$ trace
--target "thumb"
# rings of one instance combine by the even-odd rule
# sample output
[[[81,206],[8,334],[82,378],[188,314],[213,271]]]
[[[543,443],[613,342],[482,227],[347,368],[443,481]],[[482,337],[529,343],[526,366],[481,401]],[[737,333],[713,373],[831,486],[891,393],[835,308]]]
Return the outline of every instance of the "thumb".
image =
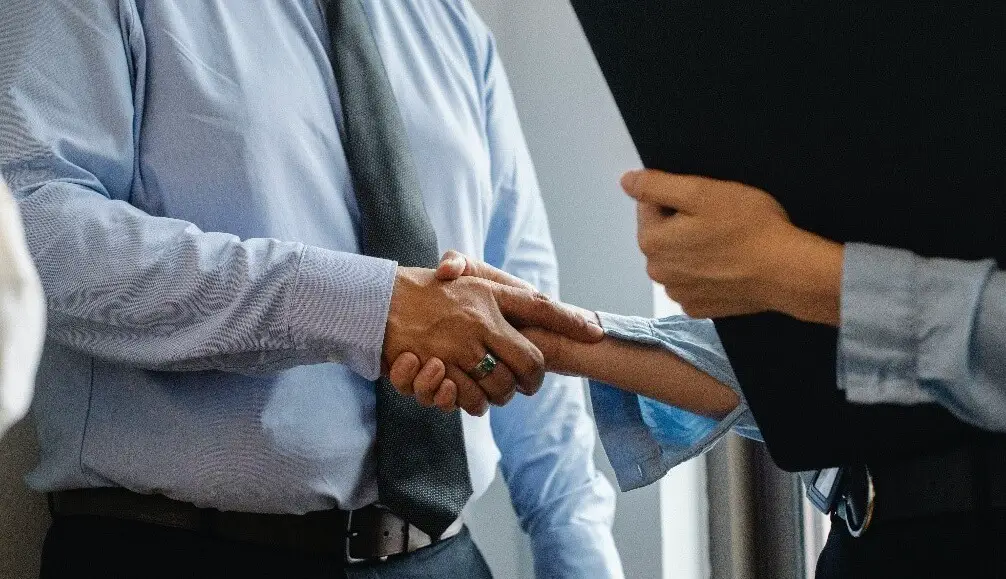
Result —
[[[443,256],[435,273],[436,279],[442,281],[450,281],[455,280],[465,274],[465,271],[468,267],[467,257],[463,254],[454,250],[448,250]]]
[[[621,179],[621,184],[626,193],[636,201],[690,214],[694,214],[701,208],[704,189],[716,180],[698,176],[673,174],[656,170],[644,169],[627,172]]]
[[[531,291],[538,291],[533,285],[515,276],[494,267],[484,262],[470,257],[454,250],[449,250],[444,255],[436,272],[436,279],[443,281],[450,281],[455,280],[462,276],[470,276],[485,279],[499,284]]]

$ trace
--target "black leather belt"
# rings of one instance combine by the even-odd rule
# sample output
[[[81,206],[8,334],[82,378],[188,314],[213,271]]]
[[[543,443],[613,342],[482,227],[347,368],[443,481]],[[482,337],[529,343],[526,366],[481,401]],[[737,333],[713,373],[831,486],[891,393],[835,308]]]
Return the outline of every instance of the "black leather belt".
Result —
[[[851,534],[858,537],[872,526],[888,522],[950,514],[977,513],[993,509],[1006,509],[1006,447],[977,445],[932,452],[924,456],[844,469],[840,489],[840,498],[834,513],[846,521]]]
[[[348,563],[366,562],[412,552],[457,534],[462,529],[460,524],[451,527],[445,535],[435,540],[417,528],[385,509],[374,505],[353,511],[329,510],[296,515],[239,513],[203,508],[157,495],[143,495],[119,488],[102,488],[63,491],[49,494],[50,509],[54,517],[79,516],[100,516],[189,530],[220,539],[289,549],[307,553],[340,556]]]

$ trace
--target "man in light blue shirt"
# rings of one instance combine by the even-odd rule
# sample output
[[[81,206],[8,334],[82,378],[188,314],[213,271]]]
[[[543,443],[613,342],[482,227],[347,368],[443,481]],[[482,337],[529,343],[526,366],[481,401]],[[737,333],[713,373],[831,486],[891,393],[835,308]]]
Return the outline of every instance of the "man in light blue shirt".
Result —
[[[374,381],[387,361],[392,319],[406,319],[411,309],[392,302],[400,287],[411,288],[394,262],[360,255],[361,217],[340,134],[345,122],[331,64],[323,3],[308,0],[257,3],[96,0],[69,3],[11,0],[0,11],[0,167],[17,200],[48,300],[49,330],[34,407],[41,447],[40,463],[28,481],[42,492],[108,487],[173,498],[157,507],[204,520],[207,510],[284,514],[360,509],[376,502]],[[556,266],[545,213],[504,72],[489,32],[465,0],[363,2],[363,6],[404,122],[425,205],[441,248],[457,247],[531,282],[542,292],[556,295]],[[531,535],[537,574],[544,577],[620,577],[621,570],[610,532],[614,505],[613,490],[592,464],[593,431],[579,384],[550,374],[541,393],[462,421],[473,500],[488,487],[499,463],[523,528]],[[112,570],[123,558],[147,555],[160,572],[211,573],[183,567],[191,548],[168,553],[147,526],[118,532],[82,524],[78,517],[49,538],[46,555],[88,553],[85,561],[63,560],[62,572]],[[456,538],[360,571],[394,578],[418,565],[432,573],[487,571],[462,530]],[[484,284],[455,291],[502,319],[504,290]],[[485,412],[486,399],[503,402],[516,385],[496,383],[464,406],[472,413]],[[92,493],[87,500],[55,505],[57,511],[92,514],[102,500]],[[536,369],[513,366],[514,381],[533,392]],[[244,566],[266,574],[263,552],[243,550]],[[422,314],[452,304],[442,290]],[[120,548],[128,538],[149,550],[130,555]],[[449,347],[439,354],[449,362],[465,363]],[[458,535],[463,517],[444,536]]]

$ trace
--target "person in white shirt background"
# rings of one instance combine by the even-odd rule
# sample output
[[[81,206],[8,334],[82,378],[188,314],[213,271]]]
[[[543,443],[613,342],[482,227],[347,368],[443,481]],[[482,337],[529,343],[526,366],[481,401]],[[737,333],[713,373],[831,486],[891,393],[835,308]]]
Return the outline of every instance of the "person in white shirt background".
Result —
[[[39,279],[26,247],[20,215],[4,182],[0,178],[0,577],[31,576],[33,568],[37,568],[38,553],[48,520],[46,504],[43,496],[28,492],[21,479],[29,467],[35,463],[37,450],[32,427],[25,421],[13,428],[27,413],[31,402],[35,375],[43,345],[45,329],[45,303]]]
[[[34,377],[42,347],[45,330],[45,308],[41,285],[25,245],[23,229],[17,209],[5,184],[0,180],[0,436],[27,413],[32,395]]]

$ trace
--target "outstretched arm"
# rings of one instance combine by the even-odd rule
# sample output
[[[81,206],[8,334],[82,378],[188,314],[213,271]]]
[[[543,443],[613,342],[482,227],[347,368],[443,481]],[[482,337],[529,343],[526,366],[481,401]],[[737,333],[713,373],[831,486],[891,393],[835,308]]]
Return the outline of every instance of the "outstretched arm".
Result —
[[[723,418],[739,404],[739,397],[727,386],[683,360],[668,350],[607,336],[597,344],[578,343],[553,333],[535,327],[522,332],[544,353],[548,371],[567,375],[580,376],[611,385],[709,418]],[[587,312],[592,318],[597,316],[592,312]]]
[[[581,343],[539,328],[526,328],[520,331],[543,352],[547,371],[556,373],[587,378],[612,385],[709,418],[723,418],[740,403],[737,394],[727,386],[666,349],[607,336],[599,343]],[[390,379],[403,394],[414,395],[422,403],[449,411],[456,407],[456,385],[449,379],[444,379],[443,362],[436,358],[428,358],[423,365],[417,356],[407,353],[399,357],[391,367]],[[454,279],[461,276],[471,276],[487,278],[499,283],[520,287],[528,284],[502,271],[456,252],[447,252],[436,274],[441,279]],[[599,324],[596,313],[564,303],[565,308],[573,310],[592,323]]]

